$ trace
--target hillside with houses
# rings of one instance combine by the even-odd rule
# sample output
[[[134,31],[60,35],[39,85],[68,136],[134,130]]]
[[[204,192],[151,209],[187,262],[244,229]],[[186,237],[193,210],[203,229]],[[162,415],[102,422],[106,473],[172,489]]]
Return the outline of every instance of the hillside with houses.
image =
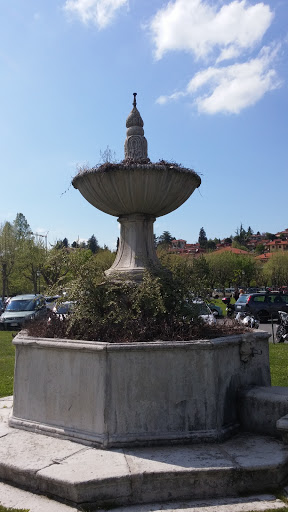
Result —
[[[252,233],[250,227],[246,232],[241,225],[235,237],[231,237],[220,240],[207,240],[204,229],[201,228],[198,241],[197,243],[189,243],[185,240],[181,239],[172,239],[169,244],[169,252],[171,253],[195,257],[208,252],[215,252],[219,253],[228,251],[237,254],[253,254],[257,260],[263,263],[267,262],[273,254],[288,251],[288,228],[275,234],[265,232],[261,234],[259,232],[256,234]]]

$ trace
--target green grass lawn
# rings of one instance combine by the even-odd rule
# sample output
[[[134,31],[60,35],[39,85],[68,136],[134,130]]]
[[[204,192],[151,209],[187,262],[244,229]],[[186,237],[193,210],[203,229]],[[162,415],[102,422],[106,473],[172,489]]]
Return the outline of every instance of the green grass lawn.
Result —
[[[16,508],[18,509],[10,508],[11,507],[7,508],[5,507],[0,504],[0,512],[29,512],[29,509],[20,509]]]
[[[271,376],[272,386],[283,386],[288,387],[288,344],[275,344],[269,343],[270,362]]]
[[[15,350],[12,344],[13,334],[16,334],[11,331],[0,331],[0,397],[11,396],[13,393],[14,362]]]

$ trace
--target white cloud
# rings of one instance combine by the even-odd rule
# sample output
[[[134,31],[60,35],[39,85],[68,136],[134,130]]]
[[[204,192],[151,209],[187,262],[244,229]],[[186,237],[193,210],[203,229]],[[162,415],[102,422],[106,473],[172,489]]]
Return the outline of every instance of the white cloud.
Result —
[[[210,1],[210,5],[203,0],[175,0],[158,11],[150,23],[150,28],[155,46],[155,57],[160,60],[166,52],[174,50],[191,51],[197,59],[207,57],[217,50],[219,61],[240,55],[245,50],[255,46],[260,41],[272,22],[273,16],[269,6],[262,2],[251,6],[247,0],[235,0],[220,7],[218,2]]]
[[[186,87],[185,91],[180,91],[169,96],[162,96],[156,101],[162,105],[168,101],[177,99],[181,96],[192,96],[195,104],[199,112],[203,112],[208,114],[225,113],[232,113],[237,114],[243,109],[253,105],[263,97],[268,92],[281,86],[281,82],[277,76],[275,69],[273,69],[273,63],[280,48],[280,45],[273,47],[264,47],[261,51],[258,57],[246,62],[224,67],[210,67],[195,74]],[[204,89],[201,95],[195,95],[200,90]]]
[[[164,104],[167,103],[168,100],[176,100],[180,98],[181,97],[186,96],[186,93],[181,91],[171,94],[169,97],[165,96],[160,96],[156,101],[156,103],[160,104]]]
[[[66,0],[64,7],[65,11],[70,14],[75,15],[85,24],[90,22],[97,26],[97,27],[101,29],[106,27],[113,20],[115,16],[117,11],[124,6],[128,6],[128,0]]]

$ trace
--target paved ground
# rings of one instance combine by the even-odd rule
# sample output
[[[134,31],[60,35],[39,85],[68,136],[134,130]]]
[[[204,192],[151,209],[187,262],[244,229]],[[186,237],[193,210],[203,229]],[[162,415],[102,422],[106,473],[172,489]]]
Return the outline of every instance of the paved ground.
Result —
[[[195,512],[247,512],[256,511],[262,512],[266,510],[279,510],[285,507],[285,503],[271,495],[259,495],[242,498],[236,498],[200,501],[186,501],[161,504],[136,505],[129,507],[122,507],[114,508],[111,512]],[[4,483],[0,483],[0,504],[8,507],[29,509],[30,512],[77,512],[79,509],[65,505],[49,499],[47,497],[34,494],[11,486]],[[105,512],[104,510],[98,509],[98,512]]]
[[[273,342],[273,329],[274,331],[274,338],[275,336],[278,324],[274,322],[273,324],[270,322],[266,322],[268,323],[261,323],[259,327],[260,330],[267,331],[270,335],[271,333],[271,338],[268,340],[271,342]]]
[[[32,512],[72,512],[82,509],[46,498],[45,493],[49,492],[75,503],[82,503],[94,496],[96,500],[112,496],[112,504],[119,503],[114,512],[146,512],[150,511],[193,512],[241,512],[260,511],[283,508],[284,503],[269,495],[246,498],[224,499],[219,496],[228,489],[239,494],[239,489],[249,489],[249,494],[255,493],[256,485],[259,493],[271,485],[277,485],[288,473],[288,448],[279,441],[262,436],[244,435],[237,436],[223,443],[214,444],[126,449],[100,450],[68,441],[10,428],[7,423],[12,406],[12,397],[0,400],[0,480],[0,503],[7,507],[20,508],[28,508]],[[119,504],[140,498],[149,504],[125,506]],[[18,486],[40,492],[44,495],[28,492],[3,482],[4,479]],[[159,505],[159,500],[171,499],[171,495],[177,501]],[[193,501],[188,501],[188,497],[195,496]],[[205,498],[199,499],[204,492]]]

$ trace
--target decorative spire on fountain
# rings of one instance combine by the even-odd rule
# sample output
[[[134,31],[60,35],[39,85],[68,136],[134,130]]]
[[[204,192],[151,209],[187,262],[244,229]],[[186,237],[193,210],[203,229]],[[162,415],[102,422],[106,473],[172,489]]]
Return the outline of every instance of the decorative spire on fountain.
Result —
[[[143,128],[144,124],[141,116],[136,106],[136,97],[137,93],[133,93],[134,96],[133,107],[126,121],[127,132],[126,133],[126,138],[124,147],[125,155],[125,160],[129,159],[138,160],[148,159],[147,148],[147,141],[144,136],[144,132]]]
[[[193,170],[181,167],[176,164],[163,161],[151,163],[147,155],[147,142],[144,136],[143,121],[136,105],[136,93],[134,95],[133,108],[126,121],[127,135],[124,146],[125,158],[122,162],[115,164],[107,162],[100,166],[81,172],[74,177],[72,184],[94,206],[104,212],[118,217],[118,221],[121,225],[120,240],[116,258],[111,268],[106,271],[106,275],[115,279],[121,276],[128,280],[142,280],[145,269],[161,265],[156,254],[153,231],[153,224],[157,217],[167,214],[181,206],[201,183],[201,179]]]

